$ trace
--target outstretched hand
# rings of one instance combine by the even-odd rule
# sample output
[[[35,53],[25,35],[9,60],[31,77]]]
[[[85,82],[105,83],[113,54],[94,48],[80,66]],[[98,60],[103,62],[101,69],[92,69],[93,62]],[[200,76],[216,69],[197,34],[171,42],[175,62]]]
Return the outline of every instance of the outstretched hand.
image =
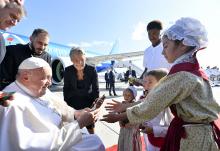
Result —
[[[113,102],[108,102],[106,106],[105,107],[106,110],[112,112],[116,112],[120,113],[125,111],[126,110],[126,106],[122,103],[118,101],[114,100],[111,101]]]
[[[114,123],[120,120],[119,118],[119,114],[115,113],[108,113],[110,114],[103,115],[103,118],[99,120],[101,121],[105,121],[109,123]]]

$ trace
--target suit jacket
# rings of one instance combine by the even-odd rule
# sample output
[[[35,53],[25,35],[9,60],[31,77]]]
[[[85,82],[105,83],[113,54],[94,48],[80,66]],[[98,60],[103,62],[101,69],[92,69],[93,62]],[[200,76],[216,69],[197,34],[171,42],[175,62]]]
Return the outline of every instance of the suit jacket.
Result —
[[[112,71],[110,71],[109,74],[109,83],[115,83],[115,73]]]
[[[129,75],[131,74],[131,77],[135,77],[136,79],[136,71],[135,70],[131,70],[131,72],[130,74],[130,70],[127,70],[125,74],[125,81],[128,81]]]
[[[32,56],[44,59],[46,61],[50,64],[51,64],[51,57],[49,53],[45,52],[44,52],[40,55],[36,54],[30,47],[29,44],[24,45],[22,44],[19,44],[15,45],[11,45],[6,47],[6,54],[0,66],[0,89],[2,89],[6,86],[15,81],[16,76],[18,69],[19,66],[22,61]]]
[[[72,65],[67,67],[66,66],[64,73],[64,85],[63,89],[64,99],[67,103],[70,106],[76,109],[82,109],[86,107],[91,107],[92,103],[96,100],[95,99],[99,97],[99,91],[98,76],[96,71],[95,68],[89,65],[86,65],[84,69],[84,79],[82,80],[78,80],[77,77],[77,72],[76,68]]]
[[[106,72],[105,75],[105,81],[108,82],[109,82],[109,73]]]

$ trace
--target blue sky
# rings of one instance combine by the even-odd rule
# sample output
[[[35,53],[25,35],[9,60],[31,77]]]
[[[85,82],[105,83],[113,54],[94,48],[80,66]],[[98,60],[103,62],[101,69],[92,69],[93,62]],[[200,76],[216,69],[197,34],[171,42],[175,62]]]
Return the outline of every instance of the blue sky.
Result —
[[[28,14],[29,15],[15,27],[14,27],[8,31],[29,36],[35,28],[43,28],[49,31],[51,37],[51,41],[62,44],[69,45],[77,45],[83,47],[87,50],[97,51],[104,54],[109,53],[113,44],[117,39],[119,43],[118,47],[120,52],[124,52],[139,51],[143,50],[150,45],[145,28],[147,23],[155,19],[158,19],[162,21],[165,29],[174,23],[178,19],[182,17],[193,17],[199,19],[206,27],[208,31],[209,41],[209,46],[207,50],[201,51],[199,55],[202,65],[216,65],[220,66],[220,61],[218,61],[220,56],[219,44],[220,26],[220,0],[26,0],[25,4]]]

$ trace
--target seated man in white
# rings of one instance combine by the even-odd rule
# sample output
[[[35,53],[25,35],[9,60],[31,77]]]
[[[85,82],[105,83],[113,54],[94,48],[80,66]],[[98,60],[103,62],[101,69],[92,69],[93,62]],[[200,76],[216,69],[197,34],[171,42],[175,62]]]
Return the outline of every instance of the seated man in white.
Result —
[[[83,131],[80,129],[96,121],[98,110],[92,111],[88,110],[77,111],[68,106],[64,101],[56,97],[48,88],[51,83],[51,78],[52,72],[48,63],[41,59],[32,57],[25,60],[20,64],[16,79],[16,81],[6,87],[3,91],[8,92],[15,92],[13,100],[8,107],[0,106],[0,151],[17,151],[21,150],[36,151],[50,151],[48,150],[57,151],[104,151],[105,149],[103,144],[97,135],[89,135],[81,132]]]

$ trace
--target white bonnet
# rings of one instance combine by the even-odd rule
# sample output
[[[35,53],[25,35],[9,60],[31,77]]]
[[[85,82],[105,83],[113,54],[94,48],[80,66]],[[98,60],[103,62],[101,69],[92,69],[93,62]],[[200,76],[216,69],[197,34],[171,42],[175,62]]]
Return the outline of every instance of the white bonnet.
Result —
[[[137,91],[135,87],[134,86],[130,86],[126,89],[130,89],[132,92],[135,98],[137,95]]]
[[[18,69],[35,69],[43,67],[48,67],[46,66],[50,67],[50,65],[44,60],[40,58],[35,57],[31,57],[26,59],[19,65]]]
[[[164,36],[165,35],[171,40],[178,40],[182,41],[184,45],[189,46],[195,46],[197,50],[201,49],[206,47],[208,42],[207,33],[206,29],[205,29],[204,25],[200,24],[202,23],[196,19],[187,17],[188,18],[182,18],[176,21],[174,25],[173,25],[168,29],[164,32]]]

